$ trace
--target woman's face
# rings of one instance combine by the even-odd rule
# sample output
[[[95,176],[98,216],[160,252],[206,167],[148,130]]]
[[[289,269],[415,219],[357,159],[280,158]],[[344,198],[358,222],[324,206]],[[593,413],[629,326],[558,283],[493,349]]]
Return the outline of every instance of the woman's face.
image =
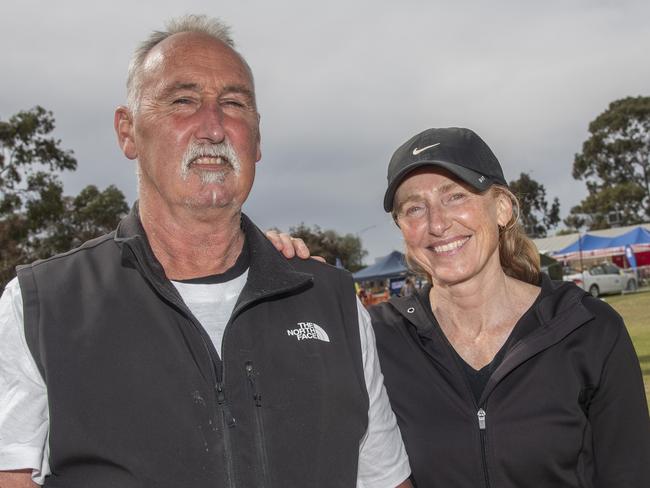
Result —
[[[451,285],[464,282],[484,273],[501,271],[498,249],[499,239],[498,225],[506,226],[512,214],[512,204],[507,196],[493,189],[480,194],[445,170],[433,167],[428,167],[412,172],[399,186],[395,196],[395,207],[397,211],[397,221],[403,234],[409,257],[430,274],[435,285]]]

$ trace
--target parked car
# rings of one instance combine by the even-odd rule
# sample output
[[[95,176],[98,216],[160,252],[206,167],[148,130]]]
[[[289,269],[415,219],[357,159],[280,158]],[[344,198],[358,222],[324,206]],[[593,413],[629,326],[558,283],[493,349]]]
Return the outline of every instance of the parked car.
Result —
[[[595,297],[597,297],[603,294],[620,293],[624,291],[635,291],[637,288],[637,281],[635,275],[626,273],[616,265],[611,263],[606,263],[594,266],[583,272],[575,272],[564,276],[564,281],[572,281]]]

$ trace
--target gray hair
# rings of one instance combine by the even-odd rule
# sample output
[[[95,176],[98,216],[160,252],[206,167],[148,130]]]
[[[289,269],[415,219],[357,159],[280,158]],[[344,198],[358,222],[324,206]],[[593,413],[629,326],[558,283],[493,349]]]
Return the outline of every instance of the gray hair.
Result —
[[[142,67],[147,56],[155,46],[172,35],[185,32],[204,34],[222,42],[234,50],[235,45],[231,36],[230,27],[217,18],[212,18],[205,15],[190,14],[171,19],[167,22],[165,31],[155,31],[135,49],[129,65],[127,80],[127,105],[131,111],[135,112],[138,108],[141,85],[140,75]],[[252,71],[242,56],[237,53],[250,75],[253,81]]]

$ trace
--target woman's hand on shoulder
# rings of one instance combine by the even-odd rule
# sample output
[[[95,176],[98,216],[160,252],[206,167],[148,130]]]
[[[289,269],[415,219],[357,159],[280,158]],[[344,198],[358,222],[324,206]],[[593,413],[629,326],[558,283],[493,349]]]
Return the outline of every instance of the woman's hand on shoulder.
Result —
[[[311,257],[325,263],[325,259],[319,256],[312,256],[309,249],[302,239],[293,237],[286,233],[273,230],[267,230],[265,234],[278,251],[282,253],[285,257],[289,259],[294,257],[298,257],[302,259],[307,259]]]

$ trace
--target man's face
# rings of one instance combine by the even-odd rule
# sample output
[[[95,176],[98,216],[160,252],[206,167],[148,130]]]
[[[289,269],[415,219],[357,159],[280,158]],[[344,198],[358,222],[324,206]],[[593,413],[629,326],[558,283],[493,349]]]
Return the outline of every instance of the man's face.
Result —
[[[175,34],[163,41],[148,54],[140,74],[140,92],[138,105],[127,124],[128,130],[123,137],[116,114],[116,125],[125,156],[139,161],[140,180],[139,184],[140,198],[154,204],[166,205],[170,209],[180,206],[195,209],[230,207],[238,211],[251,190],[255,171],[255,164],[261,157],[259,137],[259,118],[255,104],[253,83],[247,68],[237,54],[223,43],[204,35],[192,33]]]

